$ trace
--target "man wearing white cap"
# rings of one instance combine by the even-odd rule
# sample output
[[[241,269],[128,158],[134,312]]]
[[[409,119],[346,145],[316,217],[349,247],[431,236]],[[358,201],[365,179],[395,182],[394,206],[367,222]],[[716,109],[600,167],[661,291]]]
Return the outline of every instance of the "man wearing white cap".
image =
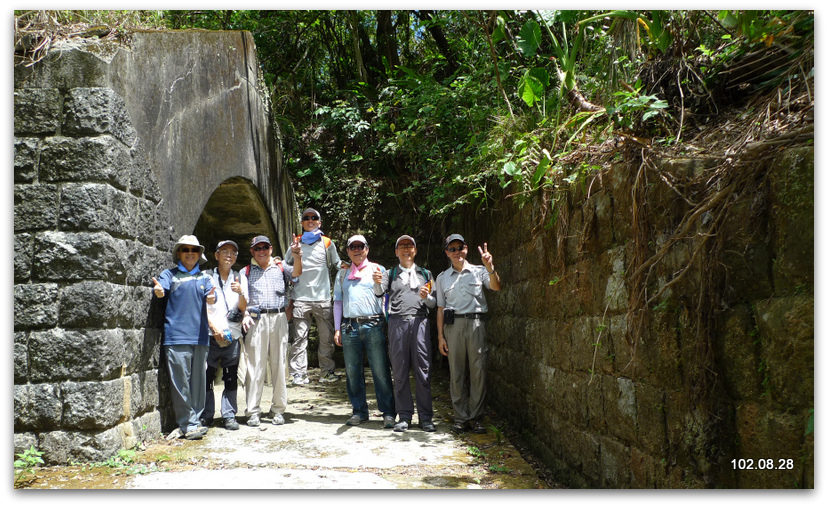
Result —
[[[385,335],[382,299],[373,293],[373,272],[386,272],[383,267],[367,260],[369,248],[364,235],[354,235],[347,240],[348,255],[353,264],[338,273],[334,287],[334,338],[337,345],[343,347],[346,373],[347,392],[353,408],[353,415],[345,423],[353,427],[369,420],[363,362],[367,355],[374,383],[378,409],[383,415],[383,427],[392,428],[395,423],[395,412],[392,382]]]
[[[338,270],[342,264],[333,241],[321,232],[321,214],[313,208],[307,208],[302,214],[301,223],[304,231],[301,237],[302,261],[303,267],[302,276],[292,288],[293,343],[290,348],[289,368],[293,384],[298,385],[310,383],[307,373],[307,347],[311,317],[315,319],[317,330],[319,335],[318,356],[320,371],[319,382],[336,382],[340,378],[335,372],[333,333],[334,335],[330,276],[331,270]],[[285,262],[292,265],[292,258],[287,258]]]
[[[248,284],[244,275],[232,269],[238,255],[238,244],[231,240],[223,240],[218,243],[215,256],[219,266],[210,273],[213,285],[217,288],[217,303],[208,306],[208,315],[212,334],[207,362],[207,395],[203,420],[205,426],[211,426],[215,410],[215,398],[213,383],[218,370],[221,369],[224,388],[222,392],[220,409],[225,428],[229,430],[239,430],[239,425],[235,418],[237,411],[238,369],[241,353],[241,320],[247,305],[245,291]]]
[[[454,410],[454,424],[451,429],[458,434],[470,429],[476,433],[485,433],[486,429],[482,422],[485,393],[485,369],[488,347],[486,343],[486,324],[488,309],[483,287],[496,291],[501,289],[501,283],[486,244],[479,250],[484,266],[467,263],[468,246],[460,234],[452,234],[446,239],[444,247],[447,256],[451,262],[451,267],[438,275],[436,282],[438,345],[440,352],[449,359],[450,375],[450,393]]]
[[[409,379],[409,371],[413,370],[416,387],[416,401],[419,424],[424,431],[433,432],[436,428],[432,420],[433,414],[430,382],[431,378],[431,344],[428,317],[429,309],[436,307],[436,301],[432,288],[433,275],[413,262],[417,252],[414,237],[404,235],[396,240],[395,253],[401,264],[383,273],[375,271],[373,277],[375,294],[379,297],[389,293],[388,314],[388,332],[389,354],[393,373],[395,405],[399,419],[393,430],[401,433],[411,427],[414,408]]]
[[[248,426],[259,426],[261,410],[260,405],[265,376],[265,369],[269,364],[273,391],[269,415],[274,425],[284,424],[284,414],[287,403],[286,374],[286,359],[288,340],[288,324],[285,312],[287,301],[286,290],[290,281],[296,281],[302,272],[301,249],[296,240],[289,246],[293,260],[293,266],[271,258],[272,244],[267,236],[255,236],[251,243],[252,262],[244,271],[247,281],[248,303],[242,325],[247,334],[244,350],[247,362],[247,377],[245,383]]]
[[[172,251],[172,257],[176,267],[165,270],[157,278],[152,278],[154,296],[159,299],[166,298],[163,350],[171,381],[171,399],[176,420],[182,434],[188,440],[201,439],[207,431],[206,427],[200,425],[200,419],[204,410],[206,394],[206,360],[209,349],[210,330],[208,324],[207,305],[216,302],[215,289],[209,275],[200,270],[199,265],[207,261],[203,254],[204,248],[194,235],[184,235],[175,244]]]

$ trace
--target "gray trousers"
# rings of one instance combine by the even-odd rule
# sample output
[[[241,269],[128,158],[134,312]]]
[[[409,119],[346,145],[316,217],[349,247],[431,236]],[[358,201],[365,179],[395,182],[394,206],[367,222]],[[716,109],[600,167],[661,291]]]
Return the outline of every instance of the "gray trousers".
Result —
[[[200,423],[200,418],[204,410],[206,395],[206,360],[209,350],[209,345],[169,345],[164,347],[166,361],[171,380],[171,396],[174,413],[179,427],[184,434],[197,428]]]
[[[420,422],[432,420],[433,414],[430,378],[431,371],[430,366],[432,349],[431,345],[429,323],[427,317],[406,317],[391,315],[388,322],[388,343],[390,360],[393,373],[395,405],[400,420],[412,420],[414,407],[410,386],[409,371],[413,370],[418,418]]]
[[[307,374],[307,350],[310,322],[311,317],[315,319],[319,335],[318,358],[321,376],[328,372],[335,372],[335,363],[333,358],[334,348],[333,334],[334,335],[332,306],[330,301],[293,301],[293,342],[290,347],[289,366],[290,375],[297,373]]]
[[[486,392],[485,371],[488,348],[486,344],[486,323],[479,319],[455,318],[454,324],[444,325],[444,334],[449,350],[448,356],[450,372],[450,393],[455,414],[455,423],[464,423],[482,416]]]

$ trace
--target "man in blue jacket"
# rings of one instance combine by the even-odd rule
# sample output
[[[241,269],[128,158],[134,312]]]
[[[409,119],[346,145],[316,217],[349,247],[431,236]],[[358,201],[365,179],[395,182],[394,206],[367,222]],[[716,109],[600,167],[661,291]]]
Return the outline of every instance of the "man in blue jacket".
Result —
[[[194,235],[183,235],[173,247],[173,261],[178,265],[162,272],[157,279],[152,277],[154,297],[166,299],[163,350],[171,380],[171,395],[174,413],[182,435],[189,440],[201,439],[208,429],[199,423],[205,407],[206,391],[206,360],[210,345],[210,332],[207,315],[207,305],[216,302],[215,290],[210,276],[200,270],[199,265],[207,261],[203,254],[204,248]]]

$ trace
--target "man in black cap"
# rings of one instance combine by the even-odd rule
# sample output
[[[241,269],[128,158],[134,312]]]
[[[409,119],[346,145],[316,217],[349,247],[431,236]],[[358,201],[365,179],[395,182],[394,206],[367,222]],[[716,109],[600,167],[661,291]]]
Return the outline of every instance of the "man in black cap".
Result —
[[[266,369],[269,363],[273,390],[270,413],[274,425],[284,424],[284,414],[287,403],[286,374],[286,349],[288,342],[288,325],[285,310],[287,303],[286,289],[290,281],[295,282],[302,273],[302,253],[297,241],[290,245],[293,262],[292,266],[271,257],[272,245],[267,236],[255,236],[251,244],[252,262],[244,271],[247,282],[248,303],[242,325],[246,333],[244,351],[248,366],[245,384],[248,426],[259,426],[261,410],[260,405]]]
[[[471,429],[476,433],[485,433],[486,429],[482,422],[485,393],[485,367],[487,352],[486,337],[487,303],[483,290],[484,286],[495,291],[500,290],[501,282],[492,262],[492,255],[488,252],[487,243],[478,248],[484,265],[472,265],[466,261],[468,249],[464,238],[458,234],[451,234],[445,241],[445,252],[451,263],[451,267],[437,276],[435,284],[437,307],[438,346],[441,353],[449,358],[450,376],[450,388],[455,422],[451,430],[457,434]],[[465,375],[467,365],[469,373],[468,380]]]
[[[315,319],[319,335],[318,358],[320,369],[320,382],[336,382],[340,377],[335,373],[332,306],[330,272],[343,267],[335,245],[331,239],[324,235],[320,229],[322,221],[320,213],[311,207],[302,212],[303,233],[300,242],[302,253],[302,277],[292,286],[293,343],[290,348],[289,369],[294,386],[310,383],[307,373],[307,348],[311,316]],[[292,264],[292,258],[288,258],[285,263]]]

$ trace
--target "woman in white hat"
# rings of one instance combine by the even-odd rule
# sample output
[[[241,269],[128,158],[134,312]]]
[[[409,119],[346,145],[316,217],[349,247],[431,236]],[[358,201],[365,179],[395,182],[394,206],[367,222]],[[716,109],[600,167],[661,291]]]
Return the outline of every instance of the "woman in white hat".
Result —
[[[210,276],[200,270],[199,265],[207,261],[203,254],[204,248],[194,235],[183,235],[171,250],[175,267],[165,270],[157,278],[152,278],[155,298],[166,298],[163,350],[171,380],[171,397],[176,420],[184,437],[190,440],[201,439],[208,430],[198,423],[204,410],[206,394],[206,361],[210,344],[210,332],[207,315],[207,304],[215,303],[215,289]]]

